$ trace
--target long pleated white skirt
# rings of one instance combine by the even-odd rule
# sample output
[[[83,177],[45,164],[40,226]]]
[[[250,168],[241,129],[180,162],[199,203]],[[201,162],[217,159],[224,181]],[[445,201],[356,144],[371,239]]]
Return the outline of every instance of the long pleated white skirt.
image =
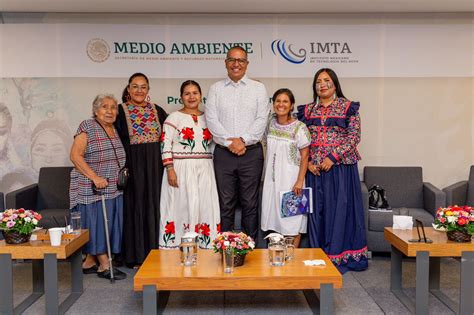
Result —
[[[159,244],[160,248],[177,248],[181,241],[181,236],[187,231],[196,231],[199,235],[199,248],[211,248],[211,242],[217,235],[220,230],[220,215],[218,195],[212,159],[174,159],[174,168],[177,175],[178,185],[178,189],[169,185],[166,170],[163,179],[160,206],[161,213],[160,226],[160,235]]]

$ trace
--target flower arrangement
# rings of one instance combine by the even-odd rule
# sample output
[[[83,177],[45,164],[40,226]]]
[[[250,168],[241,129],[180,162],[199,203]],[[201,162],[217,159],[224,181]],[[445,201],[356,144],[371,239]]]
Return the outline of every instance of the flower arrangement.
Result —
[[[38,213],[32,210],[26,210],[21,208],[19,209],[8,209],[1,213],[0,214],[0,229],[6,232],[15,232],[19,234],[26,235],[31,234],[38,224],[39,220],[43,217]]]
[[[472,235],[474,235],[474,207],[465,206],[463,207],[455,205],[456,206],[449,206],[446,208],[438,208],[434,223],[437,228],[444,228],[447,232],[456,231]]]
[[[223,232],[218,234],[216,238],[212,242],[213,248],[215,253],[226,251],[224,250],[232,249],[235,255],[245,255],[251,251],[255,248],[255,243],[251,237],[242,232],[238,233],[230,232]]]

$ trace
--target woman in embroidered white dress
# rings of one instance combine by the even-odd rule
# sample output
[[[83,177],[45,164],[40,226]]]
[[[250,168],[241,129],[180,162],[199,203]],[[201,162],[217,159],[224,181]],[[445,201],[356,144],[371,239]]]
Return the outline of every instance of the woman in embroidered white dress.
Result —
[[[162,155],[163,164],[166,168],[166,173],[163,178],[160,207],[161,211],[160,234],[159,244],[161,248],[178,248],[181,237],[186,231],[196,231],[199,235],[199,248],[211,248],[211,242],[220,230],[220,215],[218,197],[212,158],[212,136],[206,125],[205,117],[199,107],[202,97],[201,89],[198,83],[190,79],[182,83],[180,91],[182,101],[184,105],[182,109],[169,115],[164,124]]]
[[[295,101],[293,93],[288,89],[278,89],[272,97],[275,116],[270,120],[266,135],[267,150],[266,154],[264,183],[262,201],[262,208],[261,227],[263,231],[273,231],[288,236],[295,236],[294,243],[298,248],[302,233],[306,233],[307,223],[307,215],[297,215],[282,218],[280,214],[280,192],[292,190],[295,194],[300,194],[304,186],[304,181],[308,163],[310,136],[309,132],[305,124],[295,119],[292,115]]]

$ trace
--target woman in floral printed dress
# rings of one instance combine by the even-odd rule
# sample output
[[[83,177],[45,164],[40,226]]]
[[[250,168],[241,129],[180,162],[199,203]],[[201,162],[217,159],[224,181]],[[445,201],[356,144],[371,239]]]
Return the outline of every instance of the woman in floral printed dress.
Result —
[[[360,156],[357,149],[357,145],[360,141],[360,129],[359,103],[347,100],[344,96],[337,76],[332,69],[321,69],[314,75],[313,86],[314,103],[298,106],[298,119],[306,124],[311,134],[310,160],[306,177],[306,185],[313,188],[313,213],[308,215],[309,222],[308,227],[311,247],[319,247],[323,249],[342,274],[350,270],[363,271],[368,267],[367,256],[367,247],[364,222],[364,214],[360,182],[357,165]]]
[[[178,248],[181,236],[188,231],[196,231],[199,235],[199,248],[211,248],[211,242],[217,235],[220,229],[220,217],[218,196],[213,166],[211,145],[212,141],[212,136],[207,127],[204,114],[199,109],[202,97],[201,88],[197,82],[188,79],[180,86],[181,97],[184,105],[182,109],[169,115],[164,124],[162,155],[163,164],[166,168],[166,173],[163,178],[160,207],[162,212],[160,227],[160,237],[159,242],[160,248]]]

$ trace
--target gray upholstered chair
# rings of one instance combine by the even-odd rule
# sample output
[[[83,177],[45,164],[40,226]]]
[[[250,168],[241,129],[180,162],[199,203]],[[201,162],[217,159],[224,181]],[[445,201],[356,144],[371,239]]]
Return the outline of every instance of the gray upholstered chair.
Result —
[[[422,167],[376,167],[368,166],[364,168],[364,180],[362,183],[362,190],[364,202],[368,250],[375,252],[390,252],[390,246],[384,239],[383,231],[385,227],[391,227],[393,224],[393,215],[408,215],[423,222],[423,226],[431,226],[438,207],[445,206],[446,198],[445,193],[431,184],[423,182],[422,171]],[[369,211],[368,202],[368,189],[374,185],[379,185],[385,189],[387,199],[389,204],[392,208],[392,212]]]
[[[43,218],[38,225],[44,228],[48,228],[57,226],[53,218],[54,216],[58,221],[60,226],[65,226],[64,217],[69,218],[69,195],[70,173],[73,167],[45,167],[40,169],[39,178],[38,183],[24,187],[6,194],[6,204],[7,208],[22,208],[34,210],[41,214]]]
[[[470,168],[469,179],[466,181],[461,181],[447,187],[442,190],[446,193],[446,201],[447,199],[446,205],[456,205],[463,206],[465,205],[474,206],[474,164]]]

